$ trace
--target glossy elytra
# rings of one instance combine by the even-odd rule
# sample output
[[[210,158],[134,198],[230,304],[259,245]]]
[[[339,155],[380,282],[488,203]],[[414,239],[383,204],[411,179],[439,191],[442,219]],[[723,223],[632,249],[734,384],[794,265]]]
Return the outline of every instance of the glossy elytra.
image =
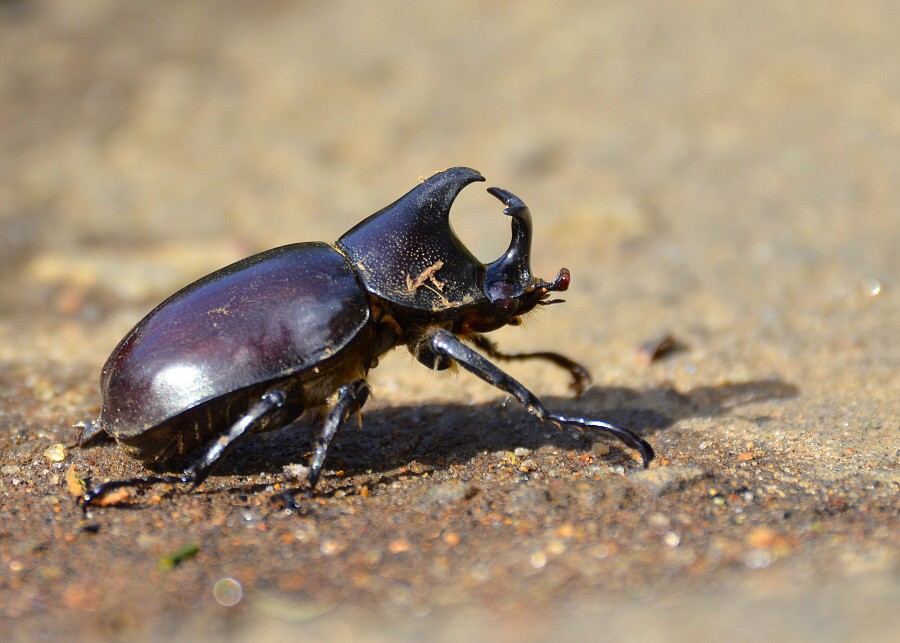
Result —
[[[474,349],[497,359],[546,359],[568,370],[577,393],[591,381],[586,370],[570,359],[553,352],[504,354],[483,334],[507,325],[515,325],[537,305],[554,303],[549,294],[568,289],[570,274],[564,267],[551,283],[532,276],[529,264],[533,230],[529,210],[517,196],[496,187],[487,191],[503,203],[513,229],[509,249],[495,262],[484,265],[467,250],[449,226],[450,205],[465,186],[485,178],[469,168],[453,168],[429,177],[395,202],[362,221],[333,244],[299,242],[249,257],[198,280],[161,303],[123,337],[101,371],[102,411],[99,419],[84,426],[82,444],[106,434],[157,471],[187,462],[180,475],[152,476],[102,483],[83,496],[85,507],[114,488],[166,482],[201,483],[228,448],[252,431],[281,428],[306,413],[324,419],[309,468],[308,489],[314,490],[332,437],[350,415],[362,409],[368,395],[367,374],[382,354],[402,344],[426,367],[442,370],[454,363],[519,400],[538,420],[595,429],[611,434],[640,453],[645,468],[654,456],[651,446],[632,431],[600,420],[551,414],[534,394]]]

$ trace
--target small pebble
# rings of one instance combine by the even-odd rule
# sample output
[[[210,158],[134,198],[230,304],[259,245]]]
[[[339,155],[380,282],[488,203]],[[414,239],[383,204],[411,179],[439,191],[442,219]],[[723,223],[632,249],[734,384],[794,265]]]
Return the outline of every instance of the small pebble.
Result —
[[[533,568],[538,569],[542,569],[546,565],[547,561],[547,557],[545,553],[541,551],[538,551],[533,553],[530,557],[530,562]]]
[[[526,472],[534,471],[537,467],[537,463],[533,459],[529,458],[521,462],[518,467],[519,471]]]
[[[651,469],[644,469],[636,471],[629,476],[629,481],[653,497],[657,497],[678,490],[703,477],[705,471],[695,466],[670,466]]]
[[[519,462],[514,452],[505,451],[500,453],[500,459],[504,464],[515,465]]]
[[[603,456],[608,455],[610,451],[610,447],[607,443],[603,442],[595,442],[591,447],[591,452],[595,455],[599,456]]]
[[[635,358],[638,363],[647,366],[675,350],[679,347],[677,342],[673,336],[669,333],[665,333],[645,342],[638,346],[635,352]]]
[[[565,552],[566,546],[561,540],[554,539],[547,544],[546,551],[551,554],[558,556]]]
[[[283,474],[292,478],[299,480],[306,480],[309,472],[309,467],[302,464],[290,464],[283,467]]]
[[[61,462],[65,460],[67,451],[64,445],[60,444],[55,444],[45,449],[43,453],[44,457],[53,462]]]
[[[744,554],[743,559],[745,566],[751,569],[762,569],[771,565],[774,559],[772,555],[768,550],[762,549],[752,549]]]
[[[74,464],[69,466],[66,472],[65,477],[66,485],[71,496],[78,497],[84,494],[86,490],[85,482],[78,476],[76,468]]]
[[[388,549],[391,553],[396,554],[406,552],[410,550],[411,546],[409,542],[404,539],[398,539],[393,541],[388,545]]]
[[[321,553],[327,556],[338,554],[341,548],[340,544],[336,541],[328,539],[323,541],[320,545],[320,549]]]

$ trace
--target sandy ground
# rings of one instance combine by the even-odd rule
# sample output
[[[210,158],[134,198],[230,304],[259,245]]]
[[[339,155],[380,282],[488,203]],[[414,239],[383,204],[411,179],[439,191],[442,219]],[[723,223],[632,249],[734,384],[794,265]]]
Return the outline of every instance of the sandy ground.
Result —
[[[897,2],[661,2],[536,4],[463,2],[425,8],[404,3],[208,3],[32,2],[5,0],[0,12],[0,638],[27,640],[58,637],[343,640],[885,640],[897,633],[900,374],[900,76]],[[555,348],[589,364],[596,382],[582,399],[569,399],[564,376],[550,365],[516,364],[508,368],[554,407],[616,421],[643,433],[660,457],[643,473],[630,453],[600,437],[543,427],[472,376],[430,373],[400,350],[373,372],[375,397],[362,422],[337,436],[319,495],[299,514],[282,511],[278,493],[301,484],[284,467],[308,461],[313,426],[257,436],[234,452],[216,475],[194,493],[160,488],[83,517],[72,495],[73,480],[136,476],[142,468],[113,445],[76,449],[74,423],[99,412],[98,370],[119,338],[162,298],[197,277],[258,250],[295,241],[330,240],[413,186],[419,176],[465,164],[526,199],[535,218],[535,272],[549,279],[564,264],[574,275],[566,305],[548,308],[526,326],[494,334],[506,349]],[[478,186],[467,188],[454,211],[454,227],[477,255],[490,261],[505,248],[510,230],[495,201]],[[670,332],[682,348],[649,364],[634,357],[638,344]]]

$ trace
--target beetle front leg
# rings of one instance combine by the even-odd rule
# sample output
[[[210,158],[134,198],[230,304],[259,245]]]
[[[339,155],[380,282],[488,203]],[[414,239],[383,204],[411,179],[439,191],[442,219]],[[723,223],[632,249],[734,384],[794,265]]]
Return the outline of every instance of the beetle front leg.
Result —
[[[582,365],[559,353],[546,351],[523,353],[505,353],[499,350],[495,343],[484,335],[477,334],[466,338],[478,348],[484,351],[491,357],[508,361],[519,361],[531,359],[535,359],[548,361],[568,371],[572,379],[569,386],[574,392],[576,396],[581,396],[592,381],[589,371]]]
[[[285,404],[286,394],[279,388],[265,394],[224,434],[211,443],[201,458],[188,467],[181,475],[152,476],[132,478],[124,480],[106,482],[97,486],[84,494],[81,499],[81,504],[84,509],[109,492],[117,488],[149,486],[162,483],[185,483],[196,487],[208,476],[228,447],[242,437],[250,427],[267,415],[279,409]]]
[[[589,428],[595,428],[610,434],[640,453],[645,469],[654,457],[652,446],[638,435],[629,430],[607,422],[578,417],[566,416],[549,413],[541,401],[522,384],[465,344],[448,330],[440,329],[433,333],[420,350],[419,360],[427,364],[429,360],[426,354],[431,353],[436,357],[448,358],[458,363],[465,369],[492,385],[512,395],[526,407],[527,411],[541,420],[562,424],[569,424]]]

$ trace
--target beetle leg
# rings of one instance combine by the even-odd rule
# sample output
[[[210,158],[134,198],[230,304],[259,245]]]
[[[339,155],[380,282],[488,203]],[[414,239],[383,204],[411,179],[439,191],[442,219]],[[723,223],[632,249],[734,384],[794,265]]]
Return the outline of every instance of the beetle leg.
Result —
[[[210,474],[225,451],[245,434],[251,426],[267,415],[279,409],[285,404],[287,397],[286,393],[280,389],[274,389],[263,395],[260,400],[249,409],[247,413],[231,426],[227,432],[214,441],[201,458],[185,470],[181,477],[183,482],[191,482],[193,487],[197,486]]]
[[[250,408],[247,413],[231,426],[228,431],[213,442],[200,459],[193,463],[179,476],[172,475],[140,477],[103,483],[84,494],[81,499],[81,505],[85,509],[108,492],[116,488],[149,486],[161,483],[188,483],[195,487],[201,483],[212,470],[227,448],[245,434],[250,427],[264,417],[283,406],[286,400],[286,395],[280,388],[265,393],[259,401]]]
[[[342,386],[338,390],[338,397],[334,405],[328,413],[321,431],[316,440],[315,451],[309,467],[307,493],[312,494],[315,488],[325,460],[329,444],[336,432],[346,421],[350,415],[359,411],[367,400],[370,392],[369,386],[365,380],[360,379]]]
[[[569,385],[577,397],[581,396],[592,381],[589,371],[582,365],[559,353],[546,351],[523,353],[505,353],[499,350],[494,342],[481,333],[467,337],[476,347],[482,349],[491,357],[508,361],[516,361],[532,359],[546,360],[568,371],[572,379]]]
[[[471,348],[467,346],[449,331],[441,329],[434,332],[425,346],[425,350],[456,361],[465,369],[492,385],[510,394],[526,407],[527,411],[541,420],[561,424],[569,424],[587,428],[595,428],[610,434],[640,453],[645,469],[654,457],[652,446],[638,435],[627,429],[603,421],[577,417],[559,415],[548,412],[541,401],[523,385]]]

